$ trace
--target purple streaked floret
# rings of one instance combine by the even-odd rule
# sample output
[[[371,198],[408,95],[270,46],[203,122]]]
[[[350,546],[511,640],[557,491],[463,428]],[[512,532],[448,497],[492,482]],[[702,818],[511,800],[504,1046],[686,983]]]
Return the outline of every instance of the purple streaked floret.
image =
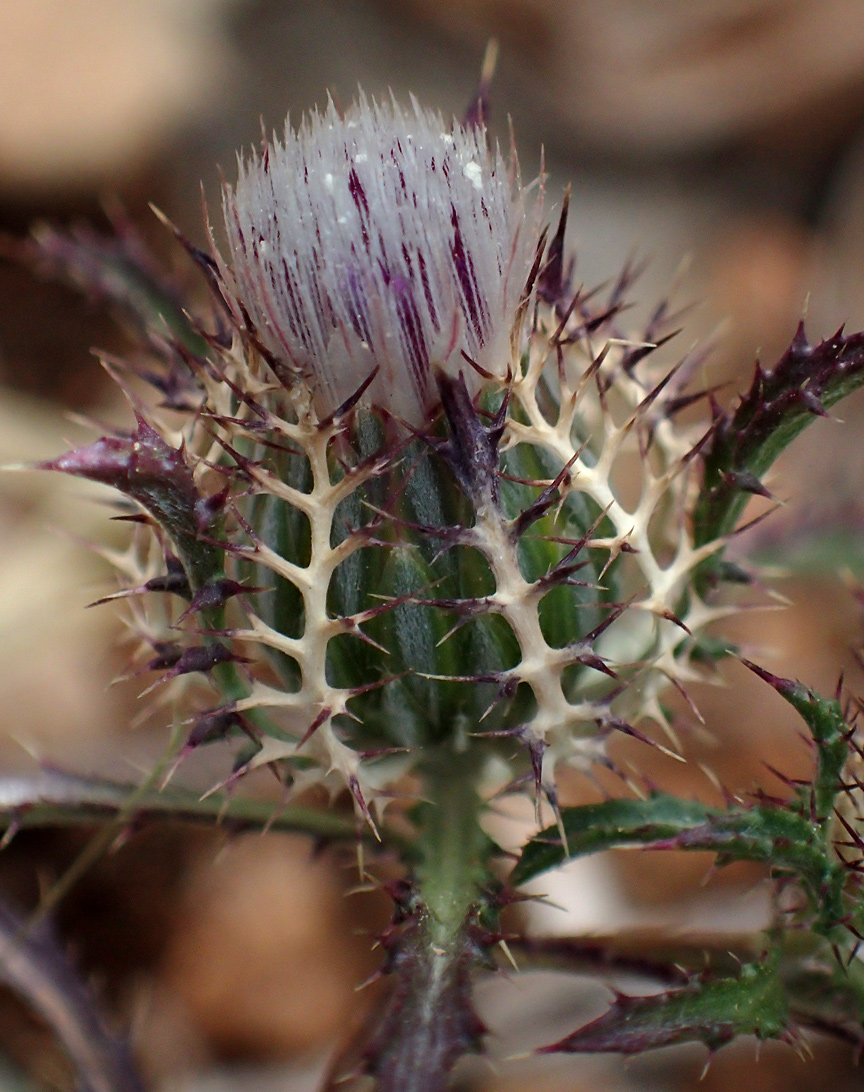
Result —
[[[375,370],[367,399],[414,425],[420,425],[438,400],[437,370],[455,377],[464,366],[464,354],[490,374],[504,377],[511,366],[511,331],[534,252],[526,200],[512,164],[488,148],[484,129],[446,125],[441,116],[413,104],[405,111],[392,102],[377,104],[362,96],[341,118],[333,105],[304,119],[298,131],[286,128],[284,139],[239,162],[237,186],[225,188],[224,210],[230,257],[219,262],[230,305],[254,339],[272,355],[279,378],[311,385],[319,413],[330,413]],[[480,371],[468,381],[479,384]]]

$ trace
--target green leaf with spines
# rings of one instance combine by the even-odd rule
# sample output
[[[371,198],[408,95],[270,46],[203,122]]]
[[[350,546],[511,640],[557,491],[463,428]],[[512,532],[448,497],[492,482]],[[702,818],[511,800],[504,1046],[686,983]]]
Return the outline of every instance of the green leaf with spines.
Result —
[[[775,949],[758,962],[744,964],[736,977],[712,977],[707,974],[680,988],[645,997],[618,996],[606,1013],[557,1042],[541,1049],[541,1053],[613,1053],[632,1054],[685,1042],[701,1042],[714,1051],[739,1035],[753,1035],[762,1040],[783,1037],[790,1027],[789,1005],[778,970],[780,952]]]
[[[561,822],[566,840],[565,847],[557,825],[549,827],[527,842],[509,880],[517,886],[564,862],[604,850],[635,846],[717,852],[719,864],[742,860],[761,862],[800,878],[816,905],[825,899],[825,921],[834,925],[844,912],[840,904],[843,882],[843,868],[832,856],[819,825],[793,810],[764,805],[740,806],[722,809],[658,792],[645,800],[615,799],[561,810]]]
[[[717,410],[711,438],[702,451],[704,470],[702,487],[693,510],[694,540],[699,547],[731,533],[756,487],[778,456],[801,431],[828,408],[864,383],[864,333],[845,336],[842,331],[815,345],[808,342],[801,323],[790,346],[774,367],[767,371],[758,366],[750,388],[729,412]],[[718,554],[702,563],[700,582],[717,579]]]
[[[822,697],[799,682],[777,676],[745,659],[742,663],[775,689],[799,714],[807,725],[815,745],[816,753],[816,766],[811,788],[806,786],[798,787],[798,810],[803,814],[812,814],[815,820],[824,825],[829,821],[834,811],[835,801],[842,789],[842,774],[850,754],[852,728],[846,720],[839,701]]]
[[[571,859],[625,845],[648,844],[675,837],[683,831],[691,830],[706,822],[713,810],[698,801],[688,801],[666,794],[657,794],[645,800],[619,799],[561,809],[561,821],[567,841],[566,848],[557,825],[546,828],[531,839],[525,846],[510,876],[510,883],[519,885]]]

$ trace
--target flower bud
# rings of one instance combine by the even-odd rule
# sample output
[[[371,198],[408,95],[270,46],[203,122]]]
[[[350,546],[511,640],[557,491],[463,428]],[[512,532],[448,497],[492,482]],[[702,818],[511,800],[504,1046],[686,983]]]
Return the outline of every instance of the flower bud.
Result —
[[[437,401],[436,368],[455,377],[463,368],[477,385],[480,374],[466,365],[465,355],[485,372],[505,376],[511,365],[510,334],[534,252],[524,196],[513,165],[488,149],[483,128],[447,127],[440,115],[415,103],[405,112],[392,102],[377,104],[363,97],[341,118],[331,102],[324,114],[311,113],[296,132],[286,127],[285,138],[240,161],[237,186],[225,188],[223,204],[230,259],[219,264],[233,311],[267,353],[282,382],[308,382],[319,414],[330,414],[375,374],[366,398],[416,426]]]

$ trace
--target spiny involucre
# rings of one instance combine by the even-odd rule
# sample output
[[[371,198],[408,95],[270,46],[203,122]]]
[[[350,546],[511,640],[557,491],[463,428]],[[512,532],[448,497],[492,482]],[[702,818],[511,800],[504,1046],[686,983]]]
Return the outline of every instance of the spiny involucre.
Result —
[[[208,675],[220,692],[193,724],[190,746],[240,729],[253,740],[238,769],[270,763],[297,784],[323,778],[335,787],[348,784],[362,809],[429,748],[458,739],[485,760],[505,759],[516,782],[527,772],[554,803],[555,764],[606,762],[606,738],[649,717],[668,727],[659,698],[665,687],[688,682],[697,632],[716,615],[691,588],[691,576],[717,544],[693,544],[688,516],[700,434],[674,424],[696,358],[667,374],[652,364],[662,313],[635,343],[617,325],[628,274],[602,305],[574,290],[564,252],[567,202],[549,246],[514,164],[488,149],[484,128],[446,124],[437,113],[361,99],[341,117],[333,106],[240,163],[238,184],[224,189],[226,254],[200,257],[221,304],[220,329],[202,338],[202,351],[156,339],[171,367],[157,382],[171,405],[191,410],[181,428],[154,430],[151,410],[131,437],[111,440],[110,468],[97,446],[67,455],[56,468],[116,484],[153,518],[168,573],[143,572],[137,589],[186,596],[179,629],[147,628],[151,665],[172,678]],[[135,477],[142,443],[148,450],[151,479]]]

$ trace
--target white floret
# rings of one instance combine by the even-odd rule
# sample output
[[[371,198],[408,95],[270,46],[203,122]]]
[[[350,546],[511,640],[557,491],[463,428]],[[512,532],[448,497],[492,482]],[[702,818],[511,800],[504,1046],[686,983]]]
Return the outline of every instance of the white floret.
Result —
[[[240,160],[237,186],[225,189],[224,210],[231,260],[219,264],[234,305],[244,310],[257,336],[288,376],[309,382],[320,410],[330,413],[378,368],[368,398],[415,425],[421,423],[436,395],[435,367],[453,374],[466,369],[465,354],[490,373],[504,376],[511,365],[510,332],[533,254],[524,195],[509,165],[497,150],[490,155],[483,129],[446,126],[441,116],[414,103],[406,112],[392,102],[377,104],[364,97],[341,118],[331,103],[325,112],[308,115],[297,132],[289,129],[262,154]]]

